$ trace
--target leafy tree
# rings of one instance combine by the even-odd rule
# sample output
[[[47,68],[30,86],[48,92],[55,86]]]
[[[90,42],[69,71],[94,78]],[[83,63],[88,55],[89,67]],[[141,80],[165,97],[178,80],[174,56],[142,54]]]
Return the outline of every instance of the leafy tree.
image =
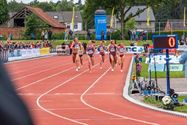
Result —
[[[136,22],[134,18],[132,18],[126,22],[125,29],[126,31],[130,30],[135,29],[136,23]]]
[[[51,2],[47,3],[49,2],[40,2],[36,0],[32,1],[30,4],[31,6],[40,8],[44,10],[45,11],[55,11],[56,7],[54,6],[56,6],[55,3]]]
[[[38,31],[41,31],[43,29],[48,29],[49,27],[49,25],[37,17],[36,15],[32,14],[26,18],[26,24],[25,28],[26,26],[25,35],[28,39],[29,36],[29,39],[32,33],[36,35],[39,35],[37,34],[41,32]]]
[[[110,15],[113,7],[114,9],[115,7],[115,12],[116,16],[121,23],[122,40],[123,38],[124,40],[124,35],[125,23],[132,18],[138,15],[144,11],[148,8],[148,6],[154,6],[160,3],[163,0],[152,1],[154,0],[102,0],[104,1],[98,0],[86,0],[85,5],[85,16],[90,22],[93,21],[94,14],[95,10],[99,8],[102,5],[103,8],[107,10],[108,13],[110,10]],[[137,10],[138,11],[133,14],[132,13],[128,15],[127,14],[133,6],[137,5],[141,5],[142,4],[146,5],[147,7]]]
[[[8,15],[8,8],[7,1],[5,0],[0,0],[0,24],[2,24],[7,20],[9,16]]]
[[[64,0],[60,0],[62,1],[58,1],[56,6],[56,10],[59,11],[72,11],[73,5],[74,7],[74,4],[72,0],[70,1]]]
[[[21,2],[20,3],[15,0],[13,0],[9,2],[8,5],[8,10],[11,12],[17,12],[23,8],[24,8],[25,4]]]

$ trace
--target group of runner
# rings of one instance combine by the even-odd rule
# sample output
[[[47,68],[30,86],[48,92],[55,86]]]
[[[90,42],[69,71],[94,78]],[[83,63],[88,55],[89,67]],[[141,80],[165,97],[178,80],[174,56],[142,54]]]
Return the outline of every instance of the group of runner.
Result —
[[[72,51],[72,55],[73,63],[75,63],[76,67],[76,71],[79,71],[80,69],[83,65],[83,56],[85,51],[88,59],[88,65],[90,72],[92,72],[92,68],[94,65],[94,56],[97,48],[98,53],[99,51],[100,63],[100,69],[102,69],[103,64],[105,61],[106,52],[107,50],[109,54],[109,58],[111,66],[111,71],[114,71],[115,68],[118,63],[120,66],[120,71],[123,72],[123,64],[125,56],[125,52],[126,52],[125,46],[121,43],[122,44],[117,45],[115,40],[111,40],[110,44],[107,46],[104,45],[104,41],[100,41],[100,43],[98,47],[96,48],[95,41],[89,41],[88,44],[84,50],[84,48],[80,41],[79,43],[79,41],[78,38],[75,38],[72,43],[71,47]]]

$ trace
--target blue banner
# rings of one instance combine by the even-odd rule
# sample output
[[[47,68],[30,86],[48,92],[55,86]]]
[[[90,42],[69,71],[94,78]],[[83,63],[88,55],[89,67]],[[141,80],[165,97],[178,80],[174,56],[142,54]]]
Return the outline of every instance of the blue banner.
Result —
[[[104,39],[106,39],[107,29],[107,19],[106,15],[95,15],[95,26],[96,40],[101,40],[102,38],[102,34],[104,34]]]

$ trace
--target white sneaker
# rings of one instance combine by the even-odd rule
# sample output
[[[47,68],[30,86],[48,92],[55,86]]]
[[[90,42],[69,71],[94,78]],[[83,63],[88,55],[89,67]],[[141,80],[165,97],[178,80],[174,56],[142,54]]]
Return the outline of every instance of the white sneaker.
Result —
[[[110,70],[113,72],[114,70],[115,69]]]
[[[77,67],[76,69],[77,73],[79,70]]]
[[[119,71],[123,72],[123,70],[121,70]]]

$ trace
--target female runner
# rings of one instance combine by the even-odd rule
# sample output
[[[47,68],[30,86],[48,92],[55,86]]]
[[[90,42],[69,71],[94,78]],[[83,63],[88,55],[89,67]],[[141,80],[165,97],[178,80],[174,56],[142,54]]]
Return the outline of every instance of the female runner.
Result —
[[[88,59],[88,64],[90,72],[92,71],[92,67],[94,64],[94,58],[95,48],[92,42],[93,41],[89,41],[89,43],[88,43],[86,51]]]
[[[118,50],[118,62],[121,67],[120,66],[121,70],[119,71],[123,72],[123,66],[125,55],[126,50],[124,45],[121,43],[120,45],[119,43]]]
[[[100,69],[102,69],[102,64],[104,63],[105,59],[105,46],[103,45],[104,41],[100,41],[100,46],[99,44],[98,50],[100,58]]]
[[[80,49],[81,45],[78,40],[78,38],[74,38],[74,42],[73,40],[71,47],[72,51],[72,57],[73,63],[77,64],[76,65],[76,71],[80,70],[80,58],[78,53]]]
[[[113,72],[114,70],[115,65],[117,62],[117,47],[114,40],[111,40],[111,42],[108,47],[109,57],[112,69]]]
[[[79,56],[80,60],[81,67],[82,65],[83,67],[83,61],[84,49],[83,45],[79,42],[80,48],[78,51]]]

